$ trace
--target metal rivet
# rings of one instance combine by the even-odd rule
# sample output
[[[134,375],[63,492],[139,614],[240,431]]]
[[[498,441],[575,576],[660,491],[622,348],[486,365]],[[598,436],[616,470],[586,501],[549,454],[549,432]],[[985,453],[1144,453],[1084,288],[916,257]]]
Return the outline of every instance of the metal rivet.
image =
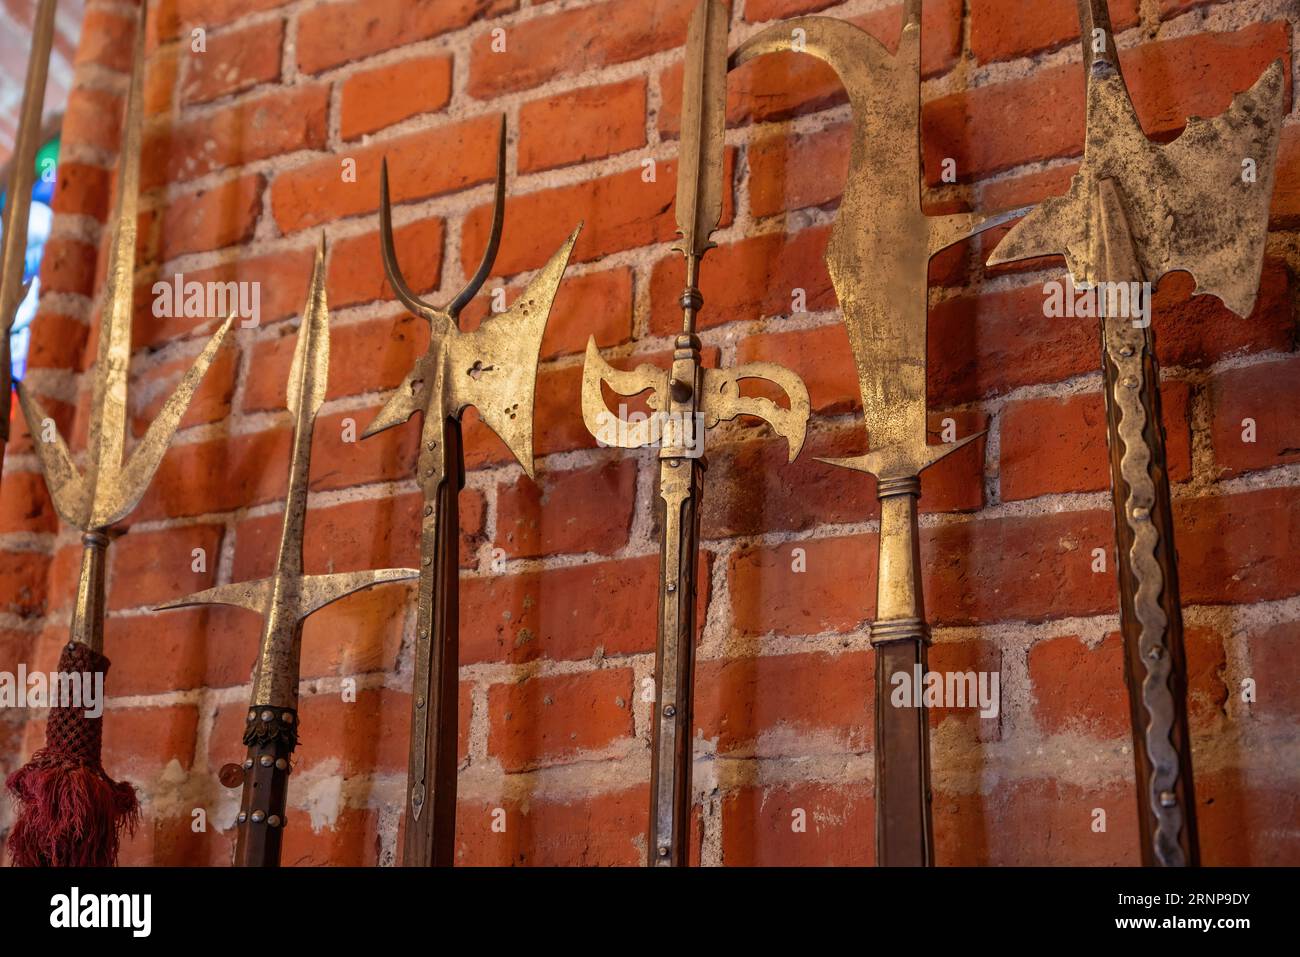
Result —
[[[422,559],[422,563],[425,567],[431,565],[432,559],[429,557],[425,557]]]
[[[252,813],[251,817],[252,823],[261,823],[265,818],[264,812],[257,810]]]
[[[1144,521],[1150,517],[1150,512],[1148,508],[1144,507],[1135,507],[1132,511],[1132,516],[1135,520]]]
[[[680,465],[680,460],[676,459],[671,459],[667,462],[670,468],[676,468]]]
[[[269,767],[273,764],[273,760],[270,755],[262,755],[259,760],[262,767]]]
[[[1123,382],[1124,386],[1131,389],[1137,387],[1138,381],[1135,377],[1129,376],[1124,379]]]
[[[1151,648],[1147,656],[1153,660],[1159,660],[1163,655],[1163,648],[1156,646]]]
[[[284,758],[280,758],[275,761],[275,767],[279,770],[283,771],[288,768],[287,762]]]
[[[267,818],[267,822],[270,827],[278,827],[281,823],[281,818],[277,815],[272,814]]]
[[[670,704],[664,707],[663,712],[665,716],[670,717],[675,716],[676,712],[675,706]]]
[[[433,513],[433,506],[426,506],[423,513],[427,516]]]
[[[1159,800],[1162,807],[1168,808],[1176,806],[1177,803],[1176,796],[1173,792],[1165,790],[1161,792],[1159,796]]]
[[[670,849],[668,845],[661,845],[658,849],[659,856],[663,858],[667,858],[670,854]]]
[[[241,811],[237,817],[237,822],[241,824],[247,822],[247,814]]]
[[[1129,345],[1124,345],[1119,350],[1120,355],[1126,357],[1131,357],[1134,353],[1133,347]]]
[[[666,587],[666,590],[671,593],[671,592],[675,592],[676,588],[676,583],[672,582],[669,582]]]
[[[274,717],[273,712],[268,710],[261,712],[260,717],[261,721],[266,722],[271,721]]]
[[[294,723],[295,717],[292,712],[285,712],[282,717],[285,724],[290,724]]]
[[[437,441],[430,441],[427,445],[427,450],[431,451],[435,450],[437,446]]]
[[[255,710],[250,710],[248,714],[248,720],[254,720],[257,714]]]
[[[246,769],[251,769],[254,763],[252,759],[249,758],[244,761],[243,766]]]
[[[425,706],[425,700],[423,696],[419,696],[416,700],[417,707],[422,708]]]

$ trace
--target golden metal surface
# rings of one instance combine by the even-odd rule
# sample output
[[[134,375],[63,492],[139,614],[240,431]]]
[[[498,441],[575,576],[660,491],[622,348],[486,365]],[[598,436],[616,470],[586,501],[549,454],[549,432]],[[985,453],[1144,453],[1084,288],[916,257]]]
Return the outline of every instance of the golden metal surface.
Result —
[[[990,265],[1050,254],[1063,254],[1075,284],[1157,282],[1167,271],[1186,270],[1197,280],[1195,294],[1214,294],[1241,316],[1253,308],[1262,267],[1285,91],[1281,61],[1274,62],[1248,92],[1236,96],[1228,110],[1211,121],[1193,117],[1176,141],[1154,144],[1144,135],[1124,83],[1105,0],[1078,0],[1087,89],[1087,124],[1083,162],[1066,195],[1046,200],[1008,233],[989,259]],[[1185,698],[1186,681],[1172,511],[1159,402],[1159,374],[1148,313],[1135,323],[1130,311],[1107,310],[1101,321],[1112,491],[1117,531],[1121,629],[1125,640],[1144,863],[1171,866],[1196,864],[1199,856]]]
[[[72,640],[102,651],[102,562],[107,540],[99,534],[121,520],[135,507],[151,481],[201,379],[206,372],[234,319],[233,313],[212,336],[129,456],[125,455],[128,380],[137,223],[146,2],[140,8],[131,77],[123,124],[115,199],[110,225],[108,265],[100,308],[99,349],[94,373],[89,446],[84,470],[78,469],[63,437],[54,429],[51,441],[44,441],[48,416],[38,399],[19,384],[17,392],[53,503],[63,520],[84,532],[87,553],[73,619]]]
[[[720,0],[700,0],[688,27],[675,213],[680,240],[674,247],[685,256],[685,289],[682,294],[683,332],[676,337],[673,361],[668,371],[646,364],[628,372],[611,368],[589,338],[584,368],[581,407],[585,425],[602,444],[628,449],[658,444],[660,464],[658,501],[661,549],[655,708],[652,735],[651,804],[648,863],[652,866],[684,866],[687,862],[691,799],[690,780],[698,515],[704,468],[704,439],[708,429],[742,414],[761,418],[787,441],[791,462],[802,448],[811,405],[805,385],[795,373],[773,363],[753,363],[728,370],[702,369],[695,321],[703,300],[698,288],[699,264],[719,223],[723,205],[728,9]],[[603,386],[624,397],[649,390],[650,417],[639,419],[614,414],[604,403]],[[741,396],[738,383],[745,379],[763,379],[781,387],[789,401],[788,409],[766,398]]]
[[[459,421],[466,406],[474,406],[485,423],[503,440],[530,478],[534,475],[532,426],[536,371],[545,324],[580,228],[580,224],[505,312],[488,316],[472,333],[458,330],[458,315],[489,277],[499,245],[504,215],[506,141],[504,115],[501,120],[493,222],[488,243],[475,275],[444,310],[418,299],[404,279],[394,247],[386,160],[382,171],[380,212],[382,255],[388,281],[408,310],[431,324],[430,346],[363,434],[365,438],[409,420],[417,411],[423,413],[417,475],[425,503],[421,529],[421,567],[417,613],[412,702],[412,729],[408,765],[407,822],[403,863],[409,866],[451,865],[453,857],[455,797],[456,704],[445,692],[454,686],[458,641],[454,596],[457,538],[446,526],[463,479],[463,463],[459,443]]]
[[[323,236],[315,258],[310,289],[299,329],[286,391],[287,408],[294,419],[293,447],[282,530],[274,575],[259,581],[225,584],[159,605],[160,610],[214,603],[237,606],[259,613],[265,619],[253,681],[250,705],[297,709],[302,621],[315,611],[354,592],[380,584],[413,579],[420,575],[417,569],[389,569],[319,575],[303,575],[303,539],[306,520],[312,437],[316,415],[326,396],[329,360],[329,315],[325,287],[325,242]]]
[[[28,285],[23,282],[25,268],[31,195],[35,174],[35,157],[40,144],[41,120],[48,68],[52,44],[57,0],[40,0],[34,19],[31,45],[17,132],[11,160],[11,175],[5,190],[6,199],[0,237],[0,475],[3,471],[4,447],[9,439],[12,393],[10,334],[19,307],[28,294]]]

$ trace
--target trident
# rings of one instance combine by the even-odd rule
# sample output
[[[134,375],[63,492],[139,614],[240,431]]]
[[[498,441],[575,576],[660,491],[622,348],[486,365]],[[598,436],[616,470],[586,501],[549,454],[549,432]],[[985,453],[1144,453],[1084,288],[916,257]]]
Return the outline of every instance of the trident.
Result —
[[[928,865],[932,863],[928,726],[924,707],[893,707],[889,695],[891,676],[926,669],[929,632],[924,613],[917,509],[921,471],[978,437],[979,432],[942,447],[926,443],[926,343],[928,262],[937,252],[1017,214],[927,216],[921,210],[919,99],[920,0],[907,0],[898,51],[892,57],[879,42],[851,23],[822,17],[797,18],[757,34],[732,54],[733,67],[764,54],[790,50],[792,31],[801,31],[807,41],[796,49],[822,59],[835,70],[848,93],[853,115],[848,179],[825,257],[856,363],[871,451],[862,456],[821,461],[874,475],[881,504],[876,616],[869,633],[875,652],[875,769],[877,862],[882,865]]]
[[[775,363],[751,363],[728,370],[702,369],[694,321],[704,301],[697,287],[698,266],[722,215],[728,9],[718,0],[701,0],[693,14],[687,38],[676,215],[681,241],[675,248],[686,257],[686,287],[681,297],[684,330],[676,339],[672,364],[668,372],[647,364],[628,372],[610,368],[589,338],[583,377],[582,409],[586,427],[603,444],[632,449],[659,441],[659,517],[661,556],[648,863],[652,866],[686,866],[691,795],[690,778],[698,520],[704,469],[703,449],[705,430],[744,413],[763,419],[788,442],[791,463],[802,449],[810,406],[807,390],[799,376]],[[634,423],[619,423],[604,404],[602,382],[618,395],[629,396],[652,390],[648,403],[657,416]],[[740,380],[765,379],[781,387],[789,398],[788,410],[767,399],[739,395]]]
[[[1280,60],[1273,63],[1249,91],[1236,97],[1228,110],[1210,121],[1192,117],[1180,138],[1166,145],[1151,142],[1143,133],[1124,82],[1104,0],[1078,0],[1087,88],[1087,126],[1083,162],[1066,195],[1046,200],[1008,233],[988,260],[993,265],[1042,255],[1063,254],[1074,282],[1081,287],[1157,280],[1174,269],[1191,271],[1197,282],[1196,294],[1212,293],[1237,315],[1248,315],[1254,304],[1262,266],[1285,88]],[[1185,657],[1154,336],[1148,320],[1135,322],[1113,307],[1118,297],[1099,295],[1104,387],[1117,544],[1121,626],[1132,722],[1143,863],[1162,867],[1199,864],[1187,713]]]
[[[388,281],[407,310],[430,323],[430,346],[363,434],[363,439],[408,420],[417,412],[424,413],[416,477],[424,496],[407,791],[403,863],[408,866],[452,866],[454,857],[457,751],[458,600],[458,493],[465,481],[460,419],[465,407],[475,406],[484,422],[504,441],[529,476],[533,477],[532,418],[537,363],[547,318],[581,225],[571,234],[506,312],[487,317],[474,332],[460,332],[456,320],[490,274],[500,242],[504,213],[505,172],[505,116],[501,122],[492,227],[486,250],[475,274],[444,310],[420,300],[404,281],[394,250],[386,160],[382,167],[380,218],[383,261]]]
[[[69,640],[59,660],[60,672],[106,672],[109,662],[102,653],[106,562],[110,528],[126,516],[143,496],[196,390],[234,320],[231,315],[212,336],[129,457],[125,455],[125,442],[134,268],[137,231],[142,82],[147,3],[141,3],[124,126],[104,288],[92,400],[89,445],[84,471],[78,471],[64,438],[57,432],[39,401],[20,384],[17,391],[29,429],[38,439],[34,446],[55,508],[64,521],[83,532],[83,554]],[[88,719],[69,709],[51,717],[45,747],[8,782],[25,805],[9,841],[17,863],[107,865],[116,859],[118,831],[136,812],[132,786],[108,781],[100,763],[100,718]],[[81,791],[86,805],[70,809],[66,791]],[[46,442],[46,422],[53,435]]]
[[[320,575],[303,575],[303,535],[306,516],[312,435],[317,412],[325,399],[329,360],[329,320],[324,277],[325,242],[323,237],[315,259],[310,289],[299,329],[286,392],[286,405],[295,422],[285,514],[275,573],[269,578],[220,586],[162,604],[160,610],[206,604],[234,605],[262,614],[264,623],[243,739],[248,748],[242,776],[243,787],[235,861],[239,866],[278,866],[286,818],[287,783],[291,756],[297,744],[299,663],[303,621],[316,610],[355,592],[380,584],[417,578],[416,569],[389,569]]]

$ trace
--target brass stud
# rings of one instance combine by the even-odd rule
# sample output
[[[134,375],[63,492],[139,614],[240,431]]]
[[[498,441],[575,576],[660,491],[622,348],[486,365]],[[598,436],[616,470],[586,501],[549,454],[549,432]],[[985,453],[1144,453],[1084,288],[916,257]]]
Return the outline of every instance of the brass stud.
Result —
[[[260,757],[260,763],[262,767],[269,767],[272,765],[273,761],[270,755],[265,755],[265,754]]]
[[[255,810],[251,816],[251,821],[254,823],[261,823],[265,818],[265,813],[259,810]]]

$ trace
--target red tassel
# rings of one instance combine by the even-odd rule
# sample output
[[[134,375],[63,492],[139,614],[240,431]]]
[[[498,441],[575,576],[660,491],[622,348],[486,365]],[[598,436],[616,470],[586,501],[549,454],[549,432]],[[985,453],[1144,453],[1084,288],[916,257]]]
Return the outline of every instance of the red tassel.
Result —
[[[140,815],[135,789],[130,783],[111,781],[101,764],[102,718],[87,718],[82,708],[54,708],[47,725],[46,747],[35,752],[30,761],[7,779],[7,787],[20,804],[18,818],[8,838],[8,847],[14,866],[111,866],[116,864],[123,830],[133,833]],[[60,673],[107,671],[109,660],[83,645],[68,644],[59,659]]]

